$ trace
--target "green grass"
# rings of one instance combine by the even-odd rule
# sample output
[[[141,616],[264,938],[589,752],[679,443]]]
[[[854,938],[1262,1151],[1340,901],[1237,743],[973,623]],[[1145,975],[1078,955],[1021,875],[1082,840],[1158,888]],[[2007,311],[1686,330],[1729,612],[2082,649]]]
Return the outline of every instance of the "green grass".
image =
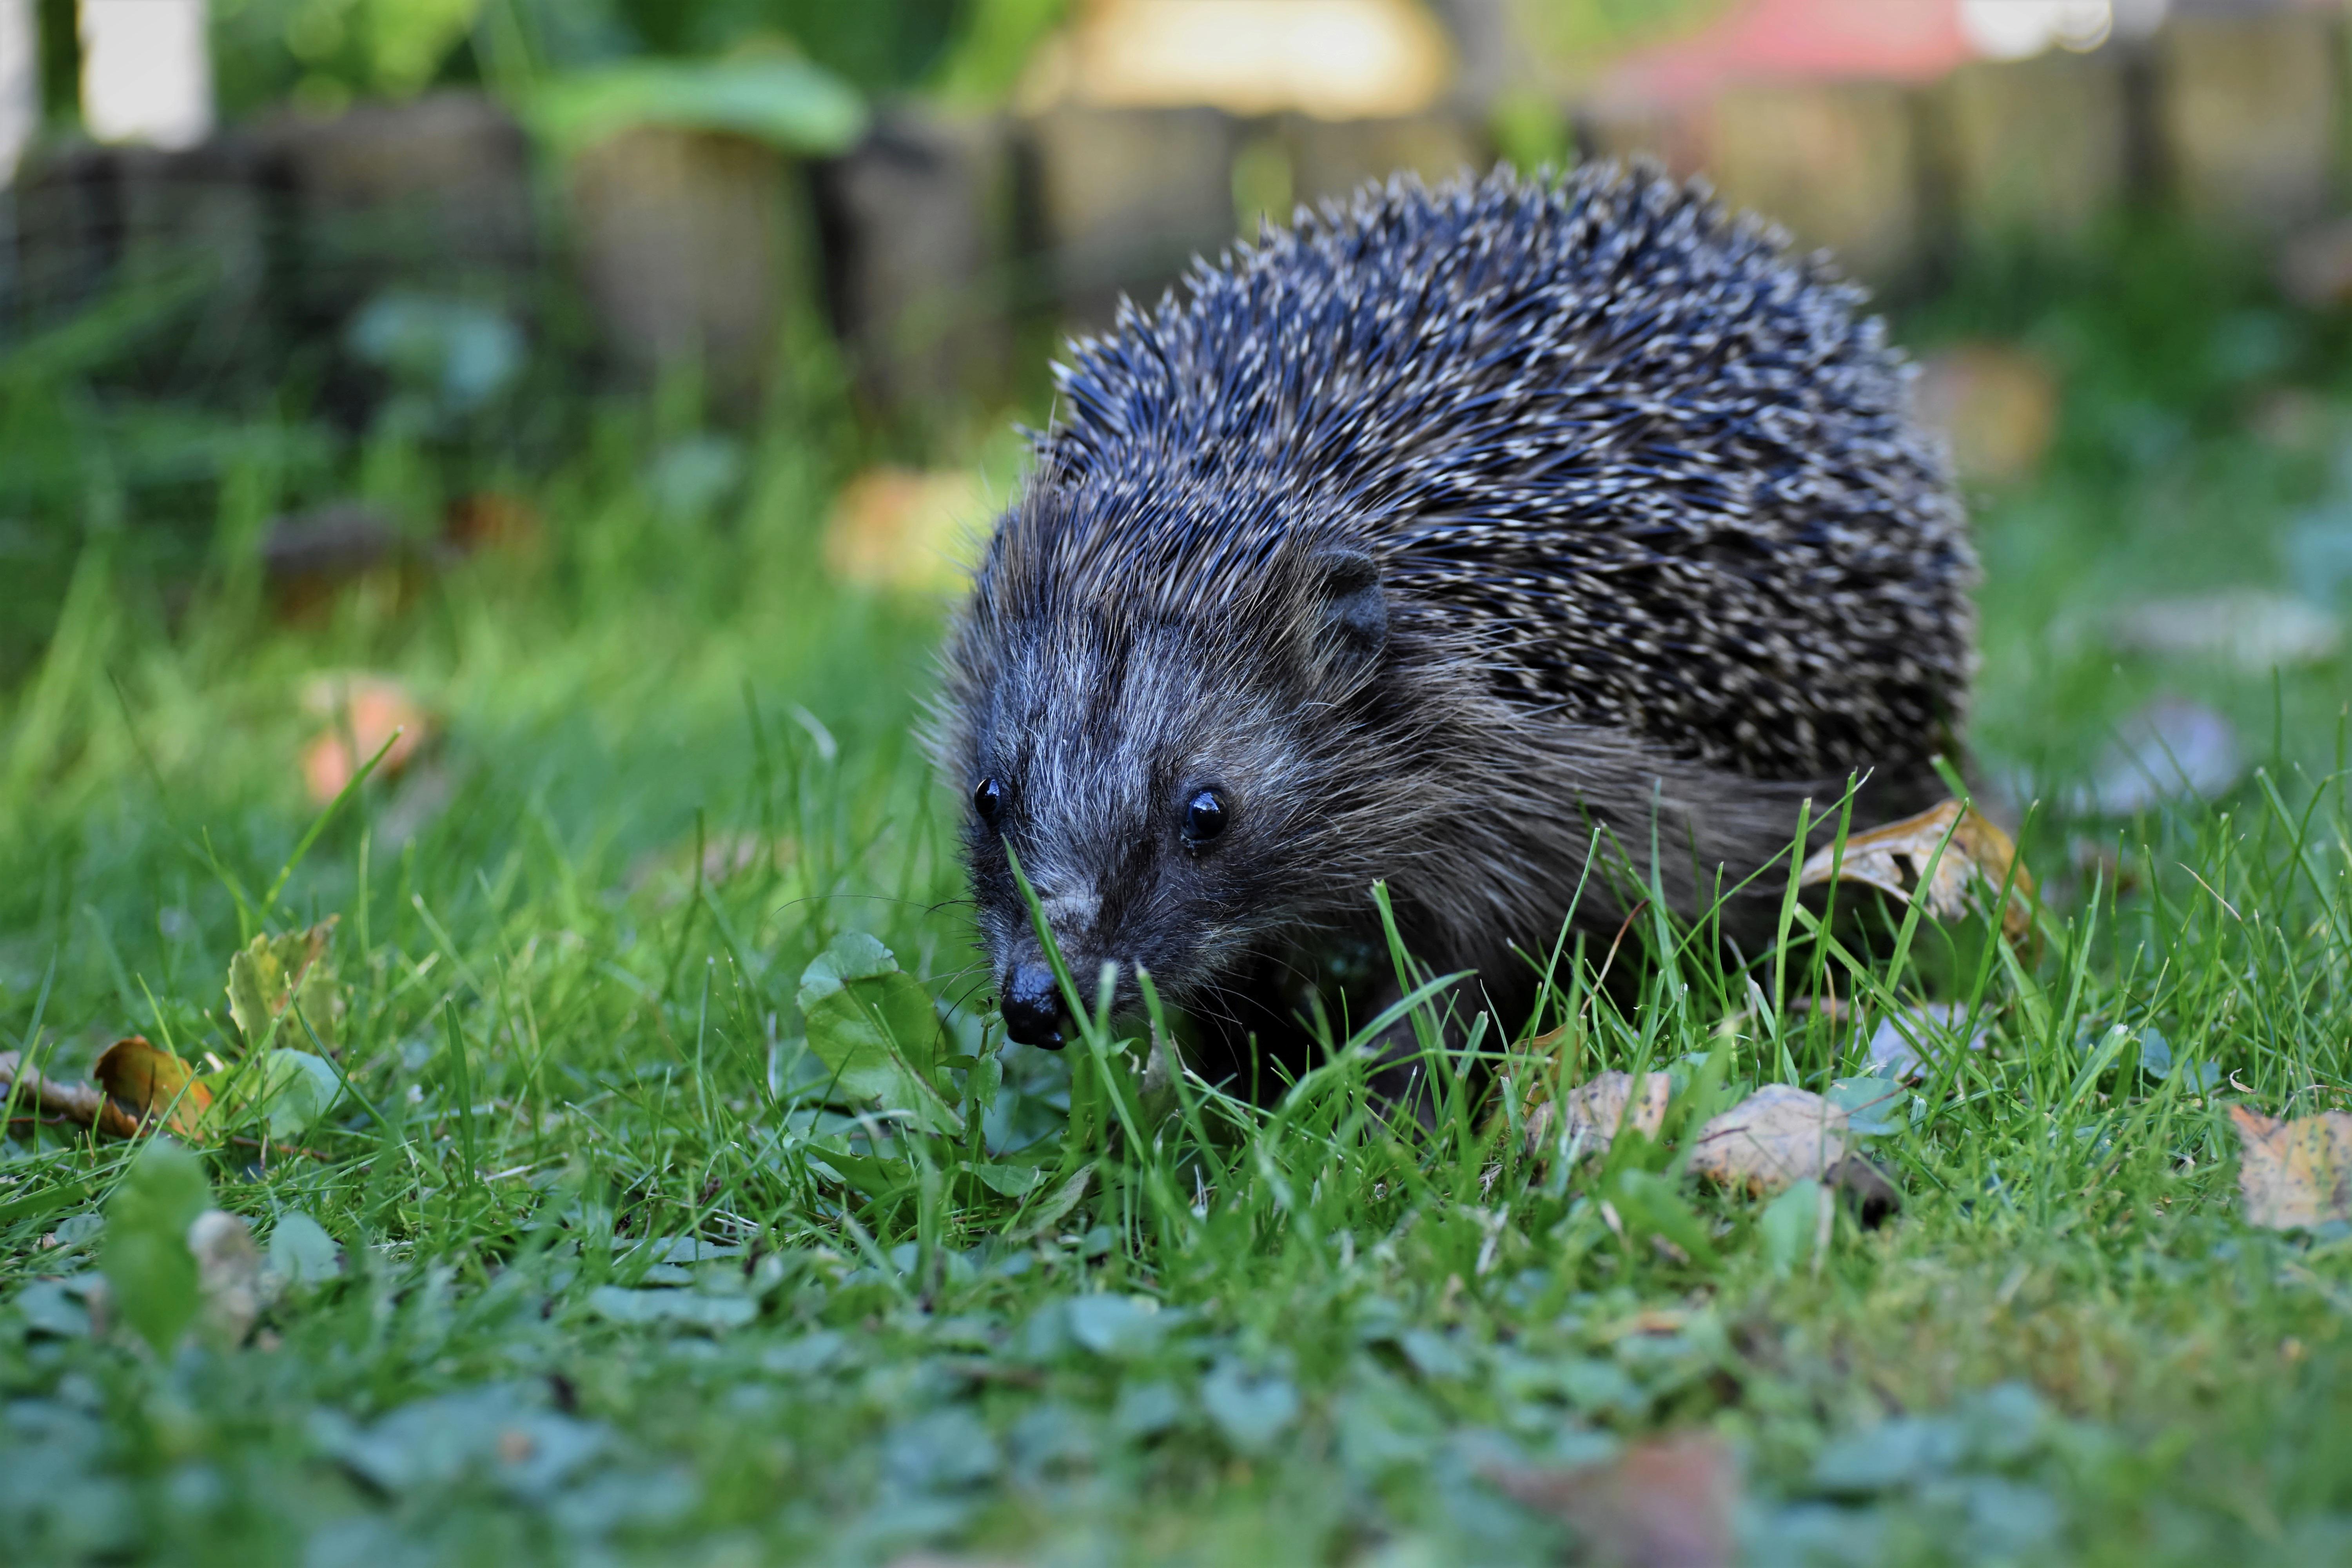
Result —
[[[86,1314],[127,1147],[16,1127],[0,1173],[0,1534],[8,1560],[883,1562],[922,1546],[1031,1562],[1506,1563],[1557,1560],[1567,1532],[1496,1489],[1497,1468],[1571,1465],[1654,1431],[1708,1426],[1740,1452],[1756,1562],[2322,1562],[2352,1552],[2347,1239],[2252,1232],[2238,1221],[2227,1102],[2311,1111],[2352,1084],[2352,816],[2336,776],[2346,663],[2266,679],[2113,658],[2053,626],[2149,592],[2285,578],[2273,543],[2330,489],[2328,448],[2352,424],[2326,333],[2272,312],[2294,351],[2244,368],[2266,303],[2178,266],[2124,289],[2000,277],[1917,312],[1917,331],[2017,334],[2067,367],[2066,426],[2043,476],[1980,503],[1987,660],[1976,740],[1990,768],[2053,797],[2146,693],[2180,689],[2236,715],[2266,769],[2219,808],[2168,810],[2120,834],[2131,891],[2072,871],[2078,828],[2037,809],[2022,844],[2054,890],[2030,963],[1958,968],[1990,1035],[1888,1113],[1870,1147],[1907,1194],[1904,1214],[1874,1233],[1842,1219],[1818,1267],[1768,1237],[1759,1204],[1643,1182],[1668,1152],[1627,1148],[1615,1169],[1529,1165],[1468,1105],[1416,1144],[1367,1118],[1360,1067],[1344,1061],[1258,1115],[1190,1086],[1146,1096],[1101,1037],[1061,1058],[1007,1047],[990,1107],[992,1020],[950,1007],[946,1084],[971,1115],[965,1133],[887,1131],[805,1053],[803,973],[842,932],[871,932],[949,1005],[978,985],[945,799],[911,743],[938,612],[827,586],[814,540],[838,466],[790,430],[760,443],[743,500],[716,522],[664,521],[641,479],[656,434],[624,412],[534,489],[553,541],[544,561],[470,561],[406,605],[362,590],[324,626],[272,630],[230,565],[177,607],[102,544],[87,552],[44,661],[8,700],[0,801],[0,1034],[71,1078],[121,1033],[234,1058],[223,979],[248,940],[338,916],[347,1099],[289,1154],[235,1145],[205,1157],[215,1198],[269,1240],[286,1215],[310,1215],[342,1247],[340,1274],[288,1289],[242,1349],[195,1339],[167,1356]],[[1754,994],[1710,962],[1653,965],[1639,1007],[1591,1000],[1564,960],[1562,1069],[1673,1063],[1691,1091],[1851,1075],[1828,1023],[1772,1001],[1810,988],[1823,957],[1801,942]],[[361,789],[262,906],[313,823],[297,773],[304,678],[346,666],[395,672],[447,721],[438,746],[404,779]],[[2260,396],[2288,380],[2315,390],[2326,438],[2297,449],[2246,433]],[[2127,1045],[2153,1027],[2183,1065],[2158,1079]],[[395,489],[414,465],[379,449],[354,471]],[[249,538],[257,493],[225,497],[222,527]],[[1688,1236],[1677,1260],[1644,1225]]]

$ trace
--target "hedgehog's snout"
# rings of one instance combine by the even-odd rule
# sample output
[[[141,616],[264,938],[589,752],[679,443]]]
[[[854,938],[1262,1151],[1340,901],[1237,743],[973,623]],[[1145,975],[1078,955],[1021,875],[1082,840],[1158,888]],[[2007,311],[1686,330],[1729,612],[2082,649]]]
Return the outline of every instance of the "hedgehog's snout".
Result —
[[[1060,1049],[1065,1042],[1062,1023],[1064,1013],[1061,995],[1052,967],[1042,962],[1030,962],[1017,966],[1000,986],[1000,1007],[1009,1036],[1018,1043],[1048,1049]]]

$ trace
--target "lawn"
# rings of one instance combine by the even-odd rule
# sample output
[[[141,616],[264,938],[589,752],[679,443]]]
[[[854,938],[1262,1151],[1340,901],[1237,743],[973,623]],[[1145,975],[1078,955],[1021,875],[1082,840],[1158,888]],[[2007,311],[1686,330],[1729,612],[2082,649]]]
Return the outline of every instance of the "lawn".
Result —
[[[412,510],[442,460],[395,430],[312,458],[295,433],[236,447],[178,556],[141,546],[137,515],[89,531],[45,647],[0,708],[0,1039],[69,1081],[133,1033],[200,1066],[221,1097],[182,1162],[12,1106],[0,1159],[0,1541],[7,1561],[566,1562],[1522,1563],[1626,1538],[1628,1514],[1726,1507],[1755,1563],[2316,1562],[2352,1558],[2352,1244],[2343,1223],[2280,1234],[2242,1219],[2231,1105],[2295,1115],[2341,1106],[2352,1079],[2352,817],[2341,780],[2346,656],[2257,672],[2222,657],[2118,651],[2103,629],[2120,606],[2229,584],[2299,594],[2332,612],[2352,566],[2352,370],[2341,328],[2279,307],[2252,271],[2137,234],[2071,260],[1991,255],[1897,313],[1906,340],[2022,344],[2063,388],[2054,443],[2033,472],[1973,496],[1986,575],[1974,771],[2042,883],[2038,938],[2015,950],[1922,935],[1916,966],[1853,968],[1802,934],[1744,975],[1640,925],[1638,1005],[1588,989],[1598,953],[1564,953],[1550,1006],[1486,1037],[1515,1089],[1407,1139],[1372,1118],[1348,1058],[1255,1111],[1196,1083],[1144,1081],[1103,1032],[1060,1057],[1002,1044],[960,899],[953,811],[915,742],[941,605],[827,583],[819,534],[860,438],[794,400],[740,444],[740,475],[688,506],[664,479],[697,437],[668,402],[588,408],[558,456],[494,476],[542,521],[535,540],[357,585],[307,616],[277,617],[248,559],[260,521],[301,487],[341,486]],[[1906,1202],[1886,1225],[1791,1230],[1766,1203],[1675,1182],[1671,1143],[1580,1164],[1517,1153],[1525,1087],[1651,1063],[1675,1071],[1674,1127],[1748,1086],[1865,1077],[1859,1033],[1805,999],[1927,988],[1974,1016],[1856,1125]],[[2092,818],[2079,790],[2127,714],[2168,691],[2227,715],[2254,766],[2221,797]],[[304,794],[305,684],[349,669],[392,678],[435,722],[430,744],[323,814]],[[888,1114],[817,1053],[852,996],[903,1011],[918,981],[944,1020],[928,1109]],[[249,1320],[194,1305],[172,1227],[208,1205],[244,1218],[268,1260]],[[331,921],[333,971],[273,1025],[232,1017],[231,957]],[[294,1047],[330,1074],[307,1101],[263,1069]],[[148,426],[125,421],[88,440],[132,462]],[[12,419],[48,394],[19,366]]]

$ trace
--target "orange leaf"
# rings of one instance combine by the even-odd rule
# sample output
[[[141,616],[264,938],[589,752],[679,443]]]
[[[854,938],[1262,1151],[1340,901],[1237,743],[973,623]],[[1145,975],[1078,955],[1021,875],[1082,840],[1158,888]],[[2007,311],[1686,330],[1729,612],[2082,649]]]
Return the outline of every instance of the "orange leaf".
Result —
[[[192,1064],[153,1046],[143,1037],[135,1036],[119,1040],[100,1056],[93,1072],[110,1100],[125,1110],[136,1122],[144,1124],[163,1114],[170,1131],[191,1141],[200,1136],[205,1111],[212,1100],[211,1091],[197,1079]]]

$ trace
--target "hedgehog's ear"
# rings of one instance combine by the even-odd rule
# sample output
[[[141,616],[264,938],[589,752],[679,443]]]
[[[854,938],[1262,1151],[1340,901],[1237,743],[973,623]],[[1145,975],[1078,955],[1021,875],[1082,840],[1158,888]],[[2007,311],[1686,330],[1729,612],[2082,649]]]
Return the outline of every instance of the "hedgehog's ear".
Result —
[[[1377,563],[1367,553],[1344,550],[1329,550],[1313,558],[1318,579],[1321,635],[1319,640],[1339,667],[1353,674],[1371,665],[1385,648],[1389,629],[1389,616]]]

